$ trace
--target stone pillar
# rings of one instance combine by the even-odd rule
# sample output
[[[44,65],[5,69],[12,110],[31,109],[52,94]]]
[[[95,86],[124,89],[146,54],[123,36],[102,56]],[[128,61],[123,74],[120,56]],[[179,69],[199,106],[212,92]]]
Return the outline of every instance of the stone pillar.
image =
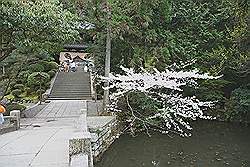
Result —
[[[18,110],[14,110],[10,112],[10,116],[14,116],[15,117],[16,125],[16,129],[20,129],[20,111]]]
[[[87,133],[83,134],[79,134],[79,136],[75,136],[69,140],[69,153],[70,161],[71,161],[76,158],[73,157],[84,157],[85,154],[88,158],[87,157],[88,162],[84,162],[88,164],[88,167],[93,167],[93,158],[92,154],[91,139],[90,133]],[[74,164],[74,162],[70,162],[70,164]],[[79,167],[81,167],[80,165]]]

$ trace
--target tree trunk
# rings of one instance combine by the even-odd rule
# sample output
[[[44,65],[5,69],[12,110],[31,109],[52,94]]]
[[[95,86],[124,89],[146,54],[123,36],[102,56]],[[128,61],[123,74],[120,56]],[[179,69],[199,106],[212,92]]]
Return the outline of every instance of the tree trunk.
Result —
[[[110,21],[111,15],[111,11],[108,6],[107,8],[108,8],[107,14],[109,15],[107,15],[108,19],[107,24],[107,29],[106,46],[106,50],[105,67],[105,77],[109,77],[110,69],[110,64],[111,48],[111,29],[109,21]],[[104,90],[103,105],[103,111],[106,112],[107,110],[107,106],[109,103],[109,90]],[[109,86],[109,82],[107,80],[104,84],[104,87],[108,87]]]

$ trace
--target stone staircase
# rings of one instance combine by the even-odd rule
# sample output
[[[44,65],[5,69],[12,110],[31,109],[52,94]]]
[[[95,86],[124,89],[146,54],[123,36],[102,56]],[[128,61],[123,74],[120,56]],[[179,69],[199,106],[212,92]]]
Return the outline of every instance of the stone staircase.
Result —
[[[69,73],[63,72],[59,72],[56,78],[50,94],[49,97],[50,100],[88,100],[92,99],[91,95],[90,78],[89,73],[81,71],[76,71],[78,72],[67,72]]]

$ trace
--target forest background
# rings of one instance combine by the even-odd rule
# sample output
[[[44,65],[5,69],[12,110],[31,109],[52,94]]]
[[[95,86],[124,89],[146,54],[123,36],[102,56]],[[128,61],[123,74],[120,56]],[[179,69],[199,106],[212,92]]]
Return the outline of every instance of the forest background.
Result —
[[[139,72],[141,67],[149,71],[156,67],[159,71],[164,71],[169,65],[176,64],[176,70],[188,70],[196,68],[211,75],[216,76],[223,75],[219,80],[200,81],[199,89],[185,88],[184,95],[194,95],[203,101],[217,101],[216,106],[207,112],[223,120],[236,120],[245,121],[249,120],[250,104],[250,84],[249,23],[250,19],[247,0],[126,0],[111,0],[107,1],[97,0],[60,0],[34,1],[30,0],[18,1],[12,1],[4,0],[1,6],[1,15],[0,19],[1,25],[1,55],[0,59],[1,67],[5,66],[5,74],[1,74],[1,88],[2,96],[19,103],[23,100],[32,101],[38,97],[40,91],[44,92],[49,86],[49,81],[55,74],[57,67],[54,61],[64,44],[73,43],[89,44],[88,52],[93,54],[99,74],[104,74],[104,68],[107,26],[111,29],[112,46],[111,55],[111,73],[121,73],[120,66],[132,68]],[[130,96],[130,104],[138,111],[150,112],[157,109],[158,104],[141,94],[135,94]],[[42,90],[36,78],[38,72],[43,74]],[[106,14],[108,10],[112,11],[110,17]],[[183,66],[183,63],[190,63],[190,66]]]

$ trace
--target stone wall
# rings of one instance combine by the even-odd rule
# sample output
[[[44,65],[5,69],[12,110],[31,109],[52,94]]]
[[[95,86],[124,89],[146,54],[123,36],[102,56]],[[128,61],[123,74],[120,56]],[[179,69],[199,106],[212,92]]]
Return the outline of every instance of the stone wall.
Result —
[[[114,119],[104,126],[100,128],[93,128],[89,129],[89,130],[91,134],[91,142],[94,161],[98,161],[102,155],[111,145],[115,140],[117,137],[118,131],[117,126],[117,122],[114,116]]]
[[[28,108],[23,111],[22,110],[21,117],[24,118],[31,118],[35,117],[38,113],[48,105],[48,103],[42,103],[41,105],[39,101],[38,103]]]
[[[74,135],[69,141],[69,148],[70,166],[73,167],[78,166],[76,167],[81,167],[87,164],[88,164],[88,167],[93,167],[93,161],[98,161],[99,159],[102,155],[110,146],[115,140],[117,137],[118,132],[117,125],[117,121],[115,116],[96,116],[88,117],[87,119],[87,110],[84,109],[80,111],[83,113],[80,115],[77,127],[78,127],[78,130]],[[81,165],[76,165],[80,163]],[[88,125],[87,127],[87,123],[88,121]]]

